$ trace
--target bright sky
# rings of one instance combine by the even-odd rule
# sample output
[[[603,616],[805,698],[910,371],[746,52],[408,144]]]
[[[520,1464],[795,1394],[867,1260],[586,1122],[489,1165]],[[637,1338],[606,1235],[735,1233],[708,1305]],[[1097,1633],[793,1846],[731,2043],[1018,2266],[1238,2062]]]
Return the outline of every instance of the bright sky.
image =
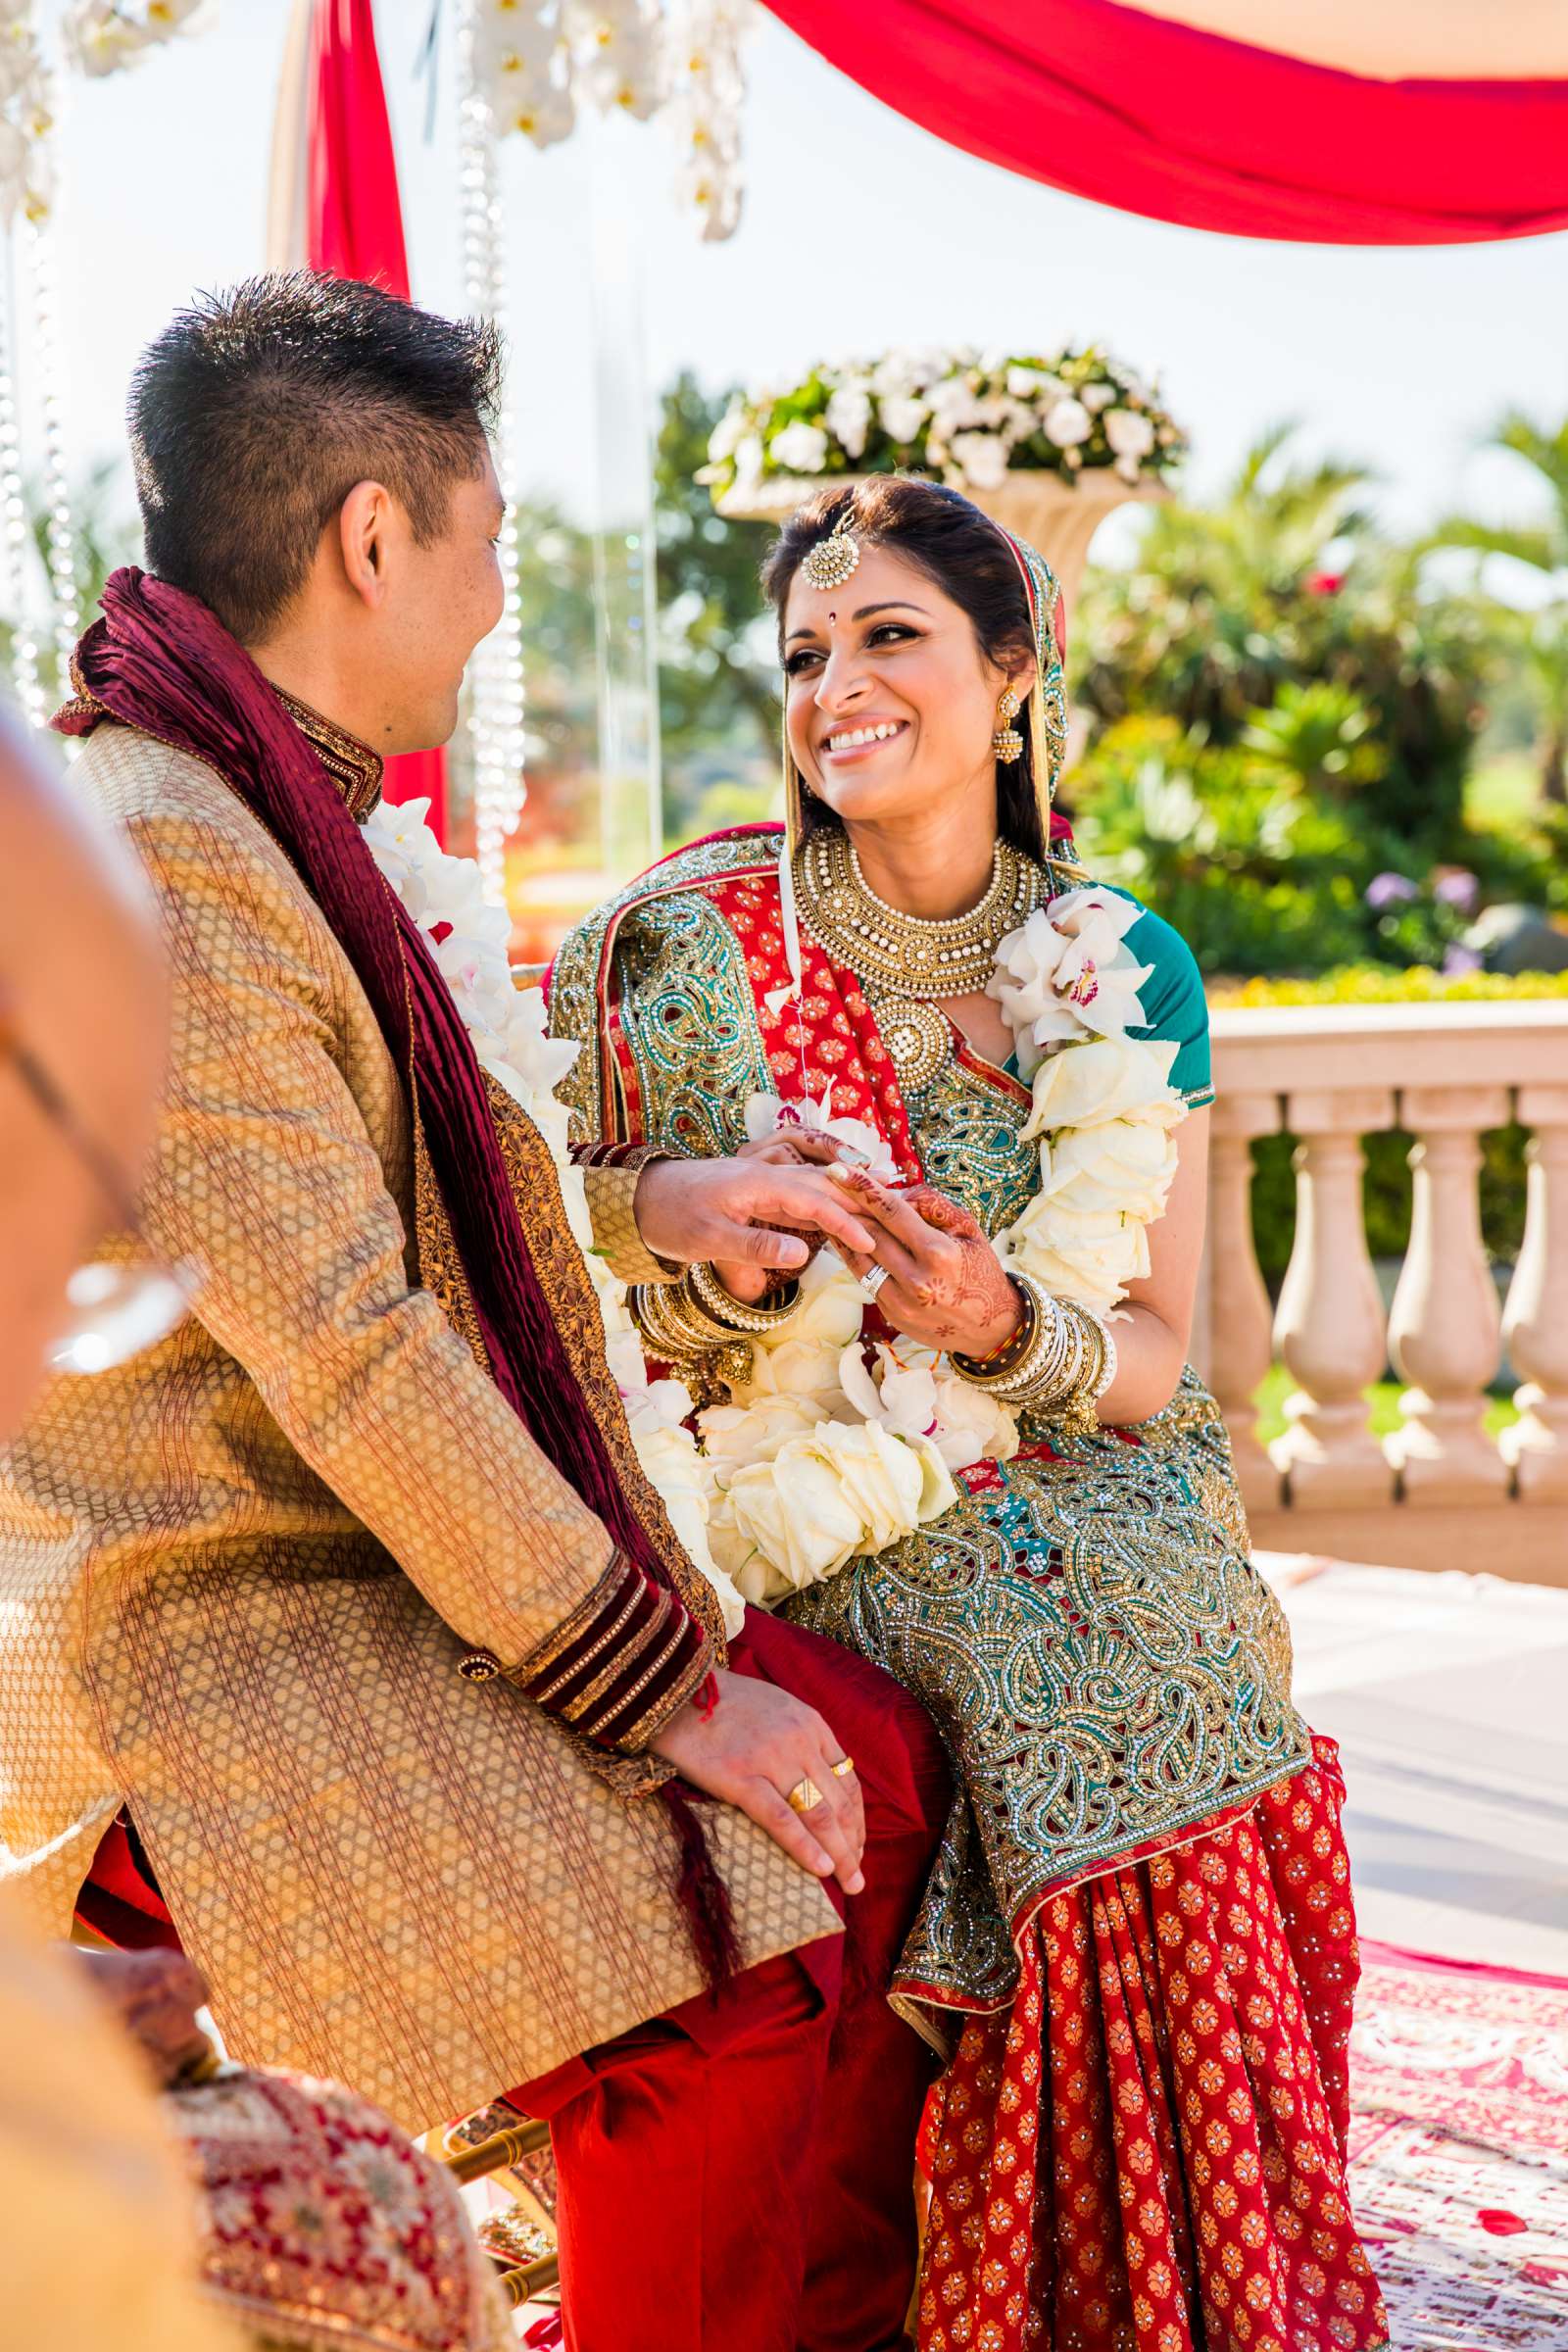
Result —
[[[1381,502],[1391,523],[1416,527],[1454,504],[1496,516],[1529,511],[1530,497],[1510,459],[1476,455],[1482,431],[1508,403],[1555,419],[1568,408],[1568,235],[1460,248],[1360,251],[1231,240],[1126,217],[1018,178],[947,148],[860,91],[768,19],[749,48],[746,220],[730,244],[705,248],[669,193],[674,157],[662,126],[621,123],[540,157],[513,142],[505,162],[518,479],[591,510],[596,476],[595,425],[688,364],[707,381],[787,380],[815,359],[907,343],[968,342],[1048,351],[1063,339],[1102,339],[1144,371],[1156,371],[1195,443],[1198,488],[1224,476],[1255,431],[1278,416],[1300,416],[1314,447],[1369,462],[1384,478]],[[270,122],[288,0],[218,0],[213,29],[106,83],[73,86],[66,121],[61,264],[66,288],[69,428],[76,460],[119,448],[125,378],[138,347],[192,291],[261,267]],[[413,75],[430,0],[377,0],[380,43],[400,156],[416,295],[440,307],[460,304],[453,74],[443,69],[435,141],[424,141],[425,88]],[[597,410],[592,284],[602,284]],[[606,428],[613,465],[627,457]]]

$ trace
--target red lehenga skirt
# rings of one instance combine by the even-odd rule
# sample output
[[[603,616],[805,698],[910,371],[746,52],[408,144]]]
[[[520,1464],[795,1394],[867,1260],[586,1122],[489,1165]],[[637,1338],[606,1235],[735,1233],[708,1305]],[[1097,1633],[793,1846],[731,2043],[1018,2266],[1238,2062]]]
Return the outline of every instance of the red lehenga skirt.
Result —
[[[1261,1798],[1250,1813],[1146,1861],[1107,1872],[1041,1903],[1022,1935],[1020,1982],[1010,2011],[971,2019],[927,2110],[921,2156],[932,2189],[919,2301],[919,2352],[1370,2352],[1389,2343],[1387,2317],[1350,2215],[1344,2166],[1348,2114],[1348,2046],[1358,1957],[1341,1813],[1345,1789],[1333,1741],[1316,1740],[1313,1764]]]

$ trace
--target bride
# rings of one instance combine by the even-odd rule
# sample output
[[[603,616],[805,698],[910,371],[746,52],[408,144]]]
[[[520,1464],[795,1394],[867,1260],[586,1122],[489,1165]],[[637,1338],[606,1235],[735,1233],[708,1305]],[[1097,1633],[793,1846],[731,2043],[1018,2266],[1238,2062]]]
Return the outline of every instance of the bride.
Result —
[[[932,2189],[918,2310],[921,2352],[1373,2352],[1389,2334],[1346,2191],[1347,2051],[1357,1956],[1335,1750],[1293,1708],[1288,1628],[1254,1568],[1218,1411],[1185,1362],[1202,1243],[1209,1066],[1204,999],[1190,951],[1157,917],[1086,876],[1050,803],[1066,737],[1056,583],[1043,560],[952,491],[890,477],[820,494],[787,523],[766,564],[785,670],[787,832],[746,826],[660,862],[571,936],[553,974],[552,1027],[584,1047],[566,1085],[581,1137],[703,1155],[757,1150],[830,1163],[878,1239],[874,1259],[821,1258],[782,1297],[749,1266],[703,1267],[635,1295],[649,1348],[698,1395],[713,1555],[747,1593],[887,1666],[931,1709],[954,1757],[960,1795],[890,1994],[947,2061],[928,2107],[921,2156]]]

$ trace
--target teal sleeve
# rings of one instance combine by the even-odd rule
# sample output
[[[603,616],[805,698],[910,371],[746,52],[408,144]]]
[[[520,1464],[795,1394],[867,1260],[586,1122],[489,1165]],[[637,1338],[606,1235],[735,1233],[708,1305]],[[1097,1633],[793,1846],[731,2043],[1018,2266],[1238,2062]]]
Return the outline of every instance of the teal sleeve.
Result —
[[[1125,946],[1139,963],[1152,968],[1140,993],[1149,1021],[1145,1029],[1129,1031],[1129,1035],[1178,1045],[1170,1081],[1192,1107],[1201,1107],[1213,1101],[1208,1013],[1200,973],[1193,953],[1179,933],[1147,907],[1125,935]],[[1141,906],[1131,893],[1118,890],[1115,894]]]

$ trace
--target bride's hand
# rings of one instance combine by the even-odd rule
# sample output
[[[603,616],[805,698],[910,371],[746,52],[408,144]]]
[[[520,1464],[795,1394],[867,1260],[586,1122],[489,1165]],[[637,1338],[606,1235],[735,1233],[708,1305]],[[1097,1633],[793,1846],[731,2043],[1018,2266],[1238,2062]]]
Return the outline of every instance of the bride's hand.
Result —
[[[858,1170],[833,1170],[859,1218],[877,1231],[877,1248],[870,1259],[840,1250],[858,1276],[863,1276],[874,1262],[886,1268],[889,1276],[876,1295],[877,1309],[893,1328],[930,1348],[984,1358],[1016,1333],[1025,1309],[983,1229],[965,1209],[929,1186],[916,1186],[896,1194]]]
[[[784,1165],[824,1167],[837,1163],[840,1147],[824,1134],[804,1131],[782,1132],[740,1146],[734,1157]],[[750,1304],[762,1299],[778,1283],[779,1277],[768,1269],[753,1264],[714,1261],[713,1271],[726,1290],[740,1302]],[[798,1228],[780,1228],[790,1231],[807,1244],[813,1257],[821,1245],[822,1235]]]

